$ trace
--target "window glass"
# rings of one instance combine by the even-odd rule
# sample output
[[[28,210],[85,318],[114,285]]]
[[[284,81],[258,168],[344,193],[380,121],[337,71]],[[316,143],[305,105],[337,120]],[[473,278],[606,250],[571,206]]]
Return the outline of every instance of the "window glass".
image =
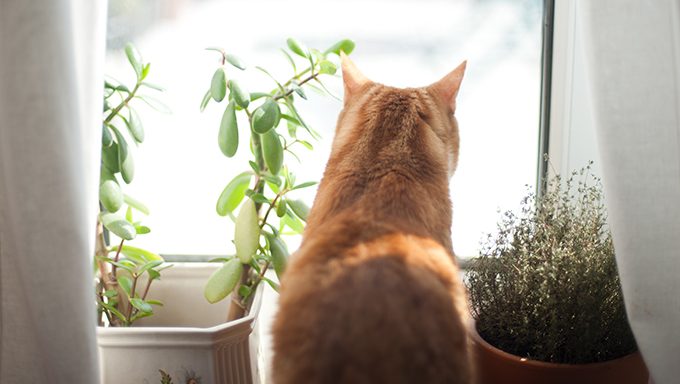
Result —
[[[454,214],[453,237],[455,252],[462,257],[475,256],[484,232],[494,231],[499,209],[514,208],[527,189],[524,185],[535,183],[539,112],[542,0],[380,1],[271,1],[159,0],[153,1],[109,0],[107,74],[129,84],[133,79],[121,47],[131,40],[151,65],[149,81],[165,86],[166,92],[158,95],[173,111],[167,116],[144,107],[138,108],[146,130],[146,141],[135,150],[136,178],[124,191],[148,204],[152,214],[144,220],[153,231],[135,240],[136,244],[163,254],[232,254],[233,223],[215,212],[216,199],[231,177],[247,169],[245,150],[230,160],[221,154],[216,139],[224,104],[211,104],[202,114],[198,108],[218,62],[218,54],[204,49],[216,45],[238,55],[250,65],[246,72],[230,71],[245,84],[272,86],[271,80],[252,68],[257,64],[271,70],[281,80],[291,75],[288,63],[278,50],[290,36],[322,50],[343,37],[357,42],[352,58],[364,73],[374,81],[396,86],[424,86],[437,80],[464,60],[469,62],[457,104],[461,138],[459,168],[450,183]],[[324,136],[312,152],[303,152],[297,180],[319,180],[324,168],[341,102],[309,92],[309,101],[299,101],[298,107],[311,125]],[[326,82],[332,93],[342,96],[341,78]],[[312,203],[315,189],[303,190],[296,196]]]

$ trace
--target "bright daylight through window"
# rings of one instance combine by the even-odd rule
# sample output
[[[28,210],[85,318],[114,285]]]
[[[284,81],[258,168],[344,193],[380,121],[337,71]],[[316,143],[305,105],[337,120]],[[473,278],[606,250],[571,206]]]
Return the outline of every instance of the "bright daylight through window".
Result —
[[[345,37],[357,43],[352,58],[367,76],[377,82],[406,87],[431,84],[464,60],[468,60],[467,71],[459,96],[456,113],[460,125],[461,145],[458,171],[451,180],[454,248],[459,257],[475,256],[484,233],[494,231],[499,209],[516,208],[528,185],[535,184],[539,114],[542,0],[377,1],[283,1],[151,0],[147,1],[111,0],[109,5],[108,48],[105,73],[126,83],[132,76],[121,47],[131,40],[152,68],[149,80],[167,89],[160,97],[170,108],[173,115],[162,115],[150,109],[138,109],[146,129],[146,139],[136,154],[137,177],[125,192],[147,203],[152,214],[143,221],[154,231],[134,241],[138,245],[162,254],[207,255],[233,254],[233,221],[216,214],[215,203],[226,183],[242,170],[248,150],[241,150],[234,159],[227,159],[218,148],[216,138],[224,106],[212,103],[202,114],[198,107],[210,83],[219,55],[204,48],[218,46],[239,56],[251,66],[239,75],[248,82],[267,87],[275,85],[253,66],[261,64],[282,80],[291,76],[288,63],[278,50],[290,36],[320,50]],[[309,99],[295,104],[321,136],[313,152],[302,152],[298,181],[319,180],[329,153],[331,140],[342,102],[308,92]],[[301,190],[295,197],[312,204],[315,188]],[[326,82],[332,93],[342,97],[340,77]]]

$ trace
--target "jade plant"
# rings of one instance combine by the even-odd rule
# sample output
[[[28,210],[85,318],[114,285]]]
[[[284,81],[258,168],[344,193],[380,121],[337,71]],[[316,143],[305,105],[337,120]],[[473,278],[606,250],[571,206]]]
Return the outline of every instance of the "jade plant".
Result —
[[[289,252],[281,235],[302,233],[309,208],[303,201],[290,197],[290,192],[315,185],[316,181],[297,183],[291,158],[299,161],[297,153],[301,149],[313,150],[311,142],[320,136],[306,123],[296,107],[296,101],[307,99],[307,91],[311,89],[321,94],[333,96],[323,83],[323,78],[336,77],[338,55],[342,52],[349,55],[356,45],[350,40],[342,40],[323,51],[308,48],[296,39],[288,38],[286,48],[280,50],[292,68],[292,75],[284,81],[279,81],[267,70],[258,66],[254,68],[272,80],[272,89],[258,92],[248,89],[239,79],[239,72],[246,70],[246,64],[238,57],[220,48],[208,48],[219,55],[219,64],[212,77],[211,84],[200,105],[202,111],[211,102],[225,104],[217,138],[219,148],[226,157],[232,157],[238,152],[241,134],[249,138],[249,159],[241,165],[244,171],[228,182],[217,201],[216,210],[219,215],[231,217],[236,223],[233,238],[236,255],[215,260],[224,263],[211,277],[205,287],[205,298],[212,303],[218,302],[234,291],[227,320],[241,317],[248,305],[248,301],[259,283],[265,281],[277,291],[279,285],[265,274],[271,266],[279,278],[285,269]]]
[[[151,65],[144,62],[135,47],[128,43],[125,48],[125,53],[135,75],[135,84],[129,87],[113,79],[107,79],[104,84],[104,97],[99,195],[100,211],[97,223],[95,265],[98,272],[96,290],[100,324],[115,326],[129,326],[136,320],[153,314],[153,306],[163,304],[147,297],[152,282],[160,278],[160,271],[168,267],[160,255],[125,243],[149,232],[150,228],[135,219],[135,212],[148,215],[149,211],[145,204],[123,192],[123,184],[129,184],[133,181],[135,168],[130,142],[139,146],[145,139],[144,127],[135,107],[141,101],[155,109],[166,112],[168,108],[154,97],[141,93],[143,90],[164,91],[161,87],[146,81]],[[111,233],[121,240],[114,245],[109,244]]]
[[[558,363],[591,363],[614,359],[635,352],[637,348],[626,316],[612,240],[607,223],[600,180],[593,176],[588,166],[572,174],[565,180],[557,175],[549,181],[543,195],[538,197],[530,193],[523,199],[519,213],[505,212],[496,235],[489,235],[480,256],[472,261],[467,277],[467,282],[473,315],[479,335],[492,345],[507,352],[530,359]]]

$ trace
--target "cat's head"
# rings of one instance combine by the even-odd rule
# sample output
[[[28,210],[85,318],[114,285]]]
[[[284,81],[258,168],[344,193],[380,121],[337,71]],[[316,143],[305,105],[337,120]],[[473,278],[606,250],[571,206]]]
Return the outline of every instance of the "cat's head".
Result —
[[[438,81],[426,87],[400,89],[373,82],[361,73],[356,66],[345,54],[341,55],[344,86],[344,107],[339,117],[332,152],[342,152],[346,155],[350,152],[370,153],[380,159],[388,161],[390,156],[403,158],[405,154],[411,153],[416,158],[423,158],[438,165],[451,176],[455,170],[458,162],[459,142],[458,124],[454,115],[456,108],[456,98],[465,72],[466,62],[461,63],[458,67]]]

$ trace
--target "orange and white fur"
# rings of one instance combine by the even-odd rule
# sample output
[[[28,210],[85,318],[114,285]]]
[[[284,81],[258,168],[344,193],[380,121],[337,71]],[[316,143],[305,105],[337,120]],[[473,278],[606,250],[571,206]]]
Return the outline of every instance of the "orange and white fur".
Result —
[[[366,78],[347,57],[343,55],[344,107],[339,116],[331,153],[301,244],[282,280],[280,307],[273,326],[273,379],[275,384],[389,384],[472,383],[473,372],[467,329],[468,315],[466,296],[455,261],[451,241],[451,204],[449,196],[449,179],[457,165],[459,142],[458,126],[455,118],[456,98],[465,70],[465,62],[440,80],[428,87],[400,89],[375,83]]]

